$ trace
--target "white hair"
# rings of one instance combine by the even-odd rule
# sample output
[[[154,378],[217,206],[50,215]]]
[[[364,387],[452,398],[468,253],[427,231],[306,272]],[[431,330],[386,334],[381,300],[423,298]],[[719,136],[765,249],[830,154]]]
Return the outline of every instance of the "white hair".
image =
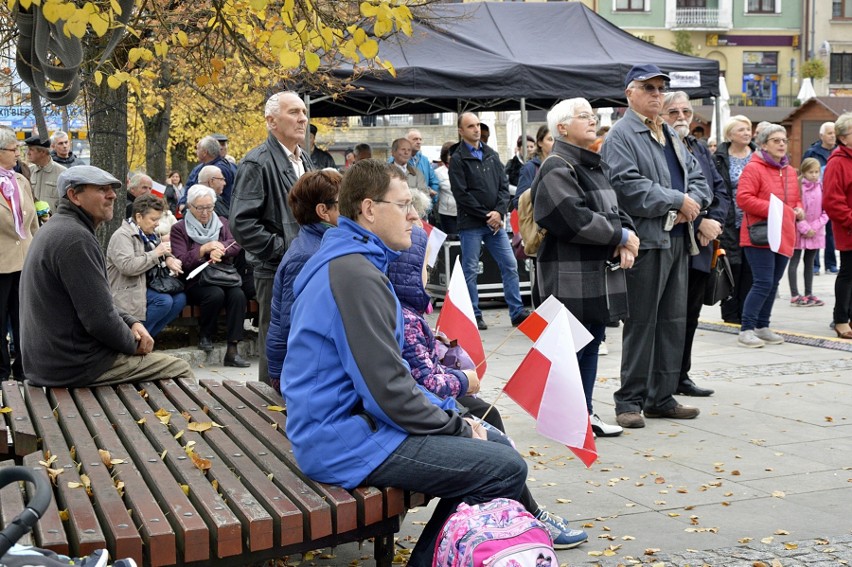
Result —
[[[264,117],[276,116],[280,109],[280,98],[285,95],[293,95],[300,98],[298,93],[291,91],[281,91],[270,96],[265,105],[264,112]]]
[[[665,94],[663,102],[663,109],[680,100],[685,100],[687,105],[691,109],[693,108],[689,96],[686,92],[682,91],[670,91]]]
[[[214,158],[219,156],[220,146],[219,142],[211,136],[205,136],[198,141],[197,147],[203,150],[210,156]]]
[[[208,196],[212,198],[214,203],[217,201],[217,196],[214,190],[208,186],[201,184],[194,184],[188,191],[186,200],[188,205],[193,205],[198,198]]]
[[[547,124],[551,134],[556,139],[561,138],[557,126],[565,123],[574,118],[576,108],[581,105],[590,105],[586,98],[578,97],[560,101],[554,105],[547,115]]]
[[[50,136],[50,140],[51,144],[55,144],[57,141],[65,139],[69,137],[67,133],[63,131],[59,130],[57,130]]]
[[[824,122],[820,127],[819,134],[821,135],[825,135],[828,128],[830,128],[834,129],[835,127],[835,122]]]
[[[199,183],[205,185],[215,176],[222,173],[220,168],[214,165],[207,165],[202,167],[198,174],[198,179]]]

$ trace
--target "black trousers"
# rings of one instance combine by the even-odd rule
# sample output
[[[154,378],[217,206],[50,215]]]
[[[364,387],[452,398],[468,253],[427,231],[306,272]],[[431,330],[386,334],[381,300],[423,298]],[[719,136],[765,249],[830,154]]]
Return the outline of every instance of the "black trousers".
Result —
[[[688,275],[687,307],[685,341],[679,381],[681,384],[689,378],[689,371],[691,368],[691,355],[694,337],[697,329],[699,316],[702,308],[706,285],[709,279],[710,273],[690,268]]]
[[[744,302],[752,285],[752,274],[750,266],[745,258],[745,254],[741,254],[741,263],[731,264],[734,286],[732,297],[721,303],[721,314],[724,321],[739,324],[741,320]]]
[[[22,346],[20,340],[19,293],[20,276],[21,272],[0,274],[0,380],[7,380],[13,375],[22,381],[24,377],[22,363]],[[7,333],[7,324],[11,320],[12,336],[15,343],[16,353],[15,362],[11,361],[8,342],[6,337]]]
[[[197,285],[186,290],[187,302],[192,305],[197,305],[202,309],[199,324],[201,336],[212,340],[216,333],[218,316],[223,306],[226,311],[226,339],[229,343],[243,340],[243,323],[246,311],[246,298],[241,286],[225,287]]]
[[[833,315],[835,323],[848,323],[852,314],[852,251],[840,251],[840,267],[835,284],[835,305]]]

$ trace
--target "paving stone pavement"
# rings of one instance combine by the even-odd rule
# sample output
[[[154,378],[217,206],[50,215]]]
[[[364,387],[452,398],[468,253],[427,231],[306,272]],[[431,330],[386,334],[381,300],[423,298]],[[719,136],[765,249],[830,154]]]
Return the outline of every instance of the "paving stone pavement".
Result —
[[[558,552],[560,565],[613,567],[625,565],[749,567],[756,566],[834,566],[852,562],[852,382],[852,355],[829,328],[835,277],[826,275],[814,279],[814,292],[827,303],[824,307],[792,307],[784,278],[773,314],[772,327],[789,336],[813,337],[812,341],[753,349],[737,347],[735,331],[722,327],[718,307],[706,307],[701,317],[707,324],[696,335],[691,375],[699,385],[717,390],[711,398],[680,398],[681,403],[698,406],[702,413],[696,420],[648,419],[645,429],[629,430],[617,438],[597,439],[598,459],[588,470],[567,449],[536,434],[533,420],[499,392],[530,347],[528,339],[513,331],[505,307],[482,305],[489,330],[482,333],[489,359],[481,397],[495,403],[529,468],[528,482],[540,504],[588,532],[590,540],[578,548]],[[604,421],[614,422],[612,394],[618,387],[622,329],[607,329],[609,355],[601,357],[594,408]],[[351,544],[327,551],[311,559],[287,558],[290,565],[372,565],[372,546]],[[431,510],[420,509],[409,512],[399,533],[398,548],[411,548]],[[199,376],[256,380],[257,368],[231,369],[209,361],[195,372]]]

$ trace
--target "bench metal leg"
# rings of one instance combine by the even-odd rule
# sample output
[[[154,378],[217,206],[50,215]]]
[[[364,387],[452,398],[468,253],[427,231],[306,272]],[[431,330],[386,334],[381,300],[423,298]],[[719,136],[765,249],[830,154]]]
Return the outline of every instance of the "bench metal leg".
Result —
[[[394,533],[374,537],[374,555],[377,567],[391,567],[394,556]]]

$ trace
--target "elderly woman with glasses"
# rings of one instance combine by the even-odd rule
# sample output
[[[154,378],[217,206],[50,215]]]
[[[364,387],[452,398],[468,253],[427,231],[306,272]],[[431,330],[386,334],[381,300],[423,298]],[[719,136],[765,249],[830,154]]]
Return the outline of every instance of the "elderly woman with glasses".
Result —
[[[741,328],[738,340],[739,345],[748,348],[760,348],[767,344],[782,344],[784,339],[769,328],[770,317],[778,286],[794,248],[796,235],[796,221],[804,219],[804,215],[796,170],[789,163],[787,152],[787,134],[784,127],[773,123],[761,130],[756,140],[758,149],[743,170],[739,178],[736,202],[743,212],[743,220],[740,230],[740,243],[752,273],[752,286],[744,301]],[[772,195],[781,200],[783,211],[780,245],[777,252],[770,249],[768,231],[768,220]]]
[[[212,349],[220,310],[225,306],[227,323],[226,330],[227,349],[223,365],[244,368],[251,365],[238,354],[237,345],[243,338],[243,322],[246,310],[246,298],[241,288],[241,279],[233,266],[233,261],[240,251],[229,229],[228,220],[214,214],[216,194],[212,188],[196,184],[189,189],[184,219],[175,224],[171,231],[172,254],[182,262],[184,272],[188,274],[205,262],[211,264],[198,275],[186,281],[187,303],[201,307],[199,349],[209,353]]]
[[[0,186],[2,193],[0,200],[0,380],[6,380],[13,376],[19,380],[25,380],[20,349],[19,289],[21,272],[32,238],[38,227],[38,221],[31,186],[24,176],[14,171],[18,156],[18,141],[13,131],[3,126],[0,130]],[[12,326],[12,335],[18,351],[13,364],[7,340],[6,324],[10,319]]]

